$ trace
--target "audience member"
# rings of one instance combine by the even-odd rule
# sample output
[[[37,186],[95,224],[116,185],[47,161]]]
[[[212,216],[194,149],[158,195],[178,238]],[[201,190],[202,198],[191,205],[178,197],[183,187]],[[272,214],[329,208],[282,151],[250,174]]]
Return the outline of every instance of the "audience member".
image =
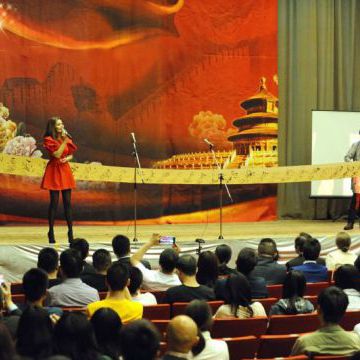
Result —
[[[284,281],[283,288],[283,293],[282,298],[275,304],[271,307],[270,311],[270,315],[291,315],[298,314],[309,313],[314,311],[314,307],[312,303],[308,300],[304,298],[306,287],[306,280],[304,275],[302,272],[294,270],[287,273]]]
[[[226,276],[232,274],[237,273],[236,270],[229,267],[227,265],[231,259],[232,255],[232,251],[231,247],[225,244],[222,244],[217,246],[215,250],[215,254],[218,260],[218,275],[221,276]]]
[[[204,251],[200,253],[198,258],[196,279],[199,284],[207,286],[213,289],[218,278],[218,260],[216,256],[213,252],[209,251]]]
[[[360,294],[359,290],[360,286],[359,282],[360,278],[360,272],[356,269],[354,265],[345,264],[341,266],[335,271],[334,276],[335,285],[343,290],[348,297],[349,304],[346,310],[360,310]]]
[[[94,288],[99,292],[104,292],[108,290],[106,282],[106,274],[109,267],[110,267],[112,262],[110,252],[105,249],[99,249],[94,252],[92,257],[93,261],[93,265],[96,273],[87,272],[81,276],[82,281],[88,285]]]
[[[9,331],[5,324],[3,324],[0,320],[0,359],[3,360],[15,360],[15,349],[13,340]]]
[[[215,300],[215,295],[213,289],[203,285],[199,284],[196,279],[197,265],[196,259],[191,255],[181,255],[176,265],[178,273],[179,278],[183,285],[176,286],[168,289],[165,294],[164,301],[165,303],[182,302],[189,302],[195,299],[206,300]]]
[[[118,360],[121,354],[120,347],[120,332],[122,325],[121,320],[117,313],[113,310],[109,308],[101,308],[94,313],[91,319],[91,324],[92,324],[100,353],[108,356],[114,360]]]
[[[166,353],[161,360],[176,360],[189,359],[191,355],[190,353],[191,349],[199,342],[198,329],[196,323],[189,317],[185,315],[180,315],[171,319],[168,326],[166,335],[168,348]]]
[[[194,360],[207,360],[211,359],[224,360],[229,360],[229,354],[228,347],[225,341],[212,339],[210,333],[213,323],[212,312],[210,307],[208,303],[202,300],[194,300],[186,307],[185,314],[194,320],[198,327],[205,341],[205,345],[203,349],[200,353],[193,357]]]
[[[17,339],[16,344],[17,352],[20,356],[33,359],[42,359],[51,356],[53,353],[53,346],[52,342],[53,328],[48,312],[42,308],[30,305],[25,309],[20,318],[17,330]]]
[[[22,313],[18,308],[12,301],[11,288],[11,284],[3,282],[0,287],[0,323],[2,323],[6,326],[10,333],[13,339],[16,339],[17,328],[20,317]]]
[[[120,344],[123,360],[154,360],[157,358],[157,354],[160,348],[160,335],[154,325],[147,320],[138,320],[124,326],[121,330],[120,340]]]
[[[252,275],[256,277],[263,277],[265,280],[267,285],[282,284],[285,278],[286,274],[286,267],[277,263],[278,256],[278,252],[276,244],[274,240],[269,238],[265,238],[260,241],[258,248],[258,258],[257,263],[253,271],[252,270]]]
[[[123,324],[127,323],[134,320],[141,319],[143,311],[143,305],[132,300],[127,286],[129,283],[129,269],[126,264],[115,263],[108,268],[106,279],[109,289],[106,299],[94,302],[87,306],[87,310],[90,317],[99,309],[105,307],[113,309],[119,316]]]
[[[44,247],[46,248],[41,249],[38,255],[37,267],[45,271],[48,275],[49,282],[47,287],[51,288],[52,286],[60,284],[62,280],[58,277],[59,263],[59,256],[57,251],[53,248],[49,247]]]
[[[112,242],[112,246],[114,254],[116,255],[117,259],[118,260],[113,263],[120,263],[125,265],[129,268],[131,267],[130,256],[130,242],[129,238],[123,235],[117,235],[113,238]]]
[[[313,238],[309,240],[306,240],[303,246],[303,255],[305,260],[302,265],[296,266],[291,269],[301,271],[304,273],[307,282],[323,282],[328,280],[328,275],[326,266],[318,264],[316,261],[319,257],[320,252],[321,248],[320,242],[316,239]]]
[[[303,335],[298,338],[292,350],[292,355],[298,355],[308,353],[334,355],[350,355],[359,350],[360,350],[360,338],[356,333],[345,331],[339,324],[347,308],[348,304],[347,295],[339,288],[332,286],[323,290],[318,297],[318,313],[320,321],[320,329],[313,333]]]
[[[60,254],[60,272],[63,279],[62,283],[49,289],[50,301],[50,306],[85,306],[90,303],[99,300],[99,295],[97,290],[82,282],[80,275],[82,268],[83,261],[78,251],[74,249],[67,249]]]
[[[131,296],[133,301],[139,302],[146,306],[147,305],[156,305],[157,303],[156,297],[151,293],[150,292],[142,293],[140,292],[140,288],[142,284],[143,280],[143,276],[141,270],[136,267],[131,267],[130,270],[130,283],[128,287]]]
[[[162,251],[159,260],[159,270],[148,270],[141,262],[146,252],[153,246],[159,245],[160,236],[157,234],[153,234],[150,240],[141,247],[131,258],[131,264],[141,270],[143,277],[143,288],[147,290],[164,291],[170,287],[180,285],[181,283],[175,272],[175,268],[178,258],[178,251],[172,248],[168,248]]]
[[[252,302],[251,290],[249,282],[243,274],[240,273],[236,275],[231,275],[226,279],[225,290],[225,304],[220,306],[214,316],[216,318],[245,318],[262,316],[266,316],[265,310],[263,306],[260,302]]]
[[[86,258],[88,257],[89,253],[89,245],[88,241],[82,238],[75,238],[70,244],[70,248],[75,249],[79,251],[83,262],[82,275],[89,274],[94,274],[95,272],[94,266],[86,262]]]
[[[57,323],[54,330],[54,342],[57,353],[68,357],[72,360],[111,360],[108,356],[100,354],[98,350],[94,331],[92,326],[85,314],[77,312],[66,312]]]
[[[339,232],[336,236],[335,240],[337,249],[329,253],[326,258],[326,263],[327,269],[332,271],[336,270],[340,266],[346,264],[353,265],[356,260],[357,256],[349,250],[351,245],[351,238],[349,234],[345,232]]]

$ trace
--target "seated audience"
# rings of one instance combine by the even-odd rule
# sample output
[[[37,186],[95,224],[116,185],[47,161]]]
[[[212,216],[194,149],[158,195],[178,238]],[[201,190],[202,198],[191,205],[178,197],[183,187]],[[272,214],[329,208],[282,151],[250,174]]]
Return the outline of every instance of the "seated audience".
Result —
[[[49,282],[47,287],[51,288],[52,286],[60,284],[62,280],[58,277],[59,263],[59,256],[57,251],[53,248],[49,247],[44,247],[46,248],[41,249],[38,255],[37,267],[45,271],[48,275]]]
[[[165,248],[160,255],[159,262],[159,270],[148,270],[141,262],[146,252],[153,246],[159,245],[160,236],[156,234],[153,234],[150,240],[141,247],[131,258],[131,264],[141,270],[143,277],[143,288],[147,290],[164,291],[170,287],[180,285],[181,283],[175,272],[175,268],[178,258],[178,251],[172,248]]]
[[[349,250],[351,245],[351,238],[349,234],[345,232],[341,232],[336,235],[335,242],[338,249],[329,253],[326,258],[326,265],[328,269],[333,271],[337,269],[339,266],[347,264],[353,265],[356,260],[357,256]]]
[[[196,323],[189,317],[185,315],[180,315],[171,319],[168,326],[166,334],[167,342],[167,351],[161,360],[174,360],[191,359],[191,351],[194,346],[199,342],[198,329]]]
[[[94,266],[86,262],[86,258],[88,257],[89,253],[89,244],[86,239],[79,238],[75,238],[70,244],[70,248],[78,250],[81,256],[83,263],[82,275],[90,273],[90,274],[94,274],[95,272]]]
[[[307,282],[324,282],[328,280],[328,275],[326,266],[318,264],[316,261],[319,257],[320,252],[321,248],[320,242],[316,239],[313,238],[309,240],[306,240],[303,246],[303,255],[305,260],[302,265],[296,266],[291,269],[296,270],[303,272]]]
[[[356,269],[354,265],[342,265],[335,271],[334,276],[335,285],[343,290],[348,297],[349,304],[346,310],[360,310],[360,291],[359,293],[360,285],[359,281],[360,277],[360,272]]]
[[[11,288],[11,284],[3,282],[0,287],[0,322],[6,326],[10,333],[13,339],[16,339],[16,335],[19,319],[22,312],[18,308],[12,301]]]
[[[217,246],[215,250],[215,254],[218,260],[218,275],[221,276],[225,276],[236,273],[236,270],[229,267],[227,265],[231,259],[232,255],[232,251],[231,247],[225,244],[222,244]]]
[[[299,271],[294,270],[289,272],[288,272],[285,278],[283,286],[283,293],[282,298],[275,304],[271,307],[269,315],[291,315],[298,314],[309,313],[314,311],[314,307],[312,303],[308,300],[303,297],[305,293],[306,287],[306,281],[305,277],[303,273]]]
[[[99,352],[110,357],[113,360],[118,360],[121,354],[120,349],[120,332],[122,325],[121,320],[117,313],[113,310],[109,308],[101,308],[94,313],[91,319],[91,323],[93,327],[98,346]]]
[[[15,348],[13,340],[9,331],[5,324],[3,324],[0,320],[0,359],[3,360],[14,360],[16,359],[15,354]]]
[[[185,302],[189,302],[195,299],[206,300],[210,301],[215,299],[214,290],[204,285],[200,285],[196,280],[197,264],[195,257],[191,255],[181,255],[176,265],[178,273],[179,278],[183,285],[175,286],[170,288],[166,291],[164,299],[164,303]]]
[[[24,358],[37,359],[43,359],[52,355],[53,353],[53,345],[52,341],[53,331],[53,327],[48,312],[42,308],[30,305],[25,309],[20,318],[17,330],[17,338],[16,345],[17,353]]]
[[[266,316],[265,310],[263,306],[260,302],[254,302],[252,301],[250,284],[246,278],[243,274],[240,273],[236,275],[231,275],[226,279],[225,290],[225,304],[220,306],[213,317],[218,318],[245,318],[262,316]]]
[[[56,353],[69,357],[72,360],[110,360],[110,357],[99,353],[93,328],[85,314],[77,312],[66,312],[59,320],[55,326],[54,331],[54,342]]]
[[[61,284],[51,287],[48,291],[50,298],[50,305],[53,306],[68,307],[85,306],[90,303],[99,300],[99,295],[97,290],[82,282],[80,278],[81,270],[82,272],[83,261],[78,251],[74,249],[67,249],[60,254],[60,272],[63,280]]]
[[[213,252],[209,251],[204,251],[200,253],[198,258],[196,279],[199,284],[207,286],[213,289],[218,278],[218,261],[216,256]]]
[[[257,263],[253,271],[252,270],[252,275],[256,277],[261,277],[265,279],[267,285],[282,284],[285,278],[286,274],[286,267],[277,263],[278,256],[278,252],[276,244],[274,240],[269,238],[265,238],[260,241],[258,248],[258,256]]]
[[[203,349],[200,353],[193,357],[194,360],[207,360],[211,359],[224,360],[229,360],[229,354],[228,347],[225,341],[212,339],[210,333],[213,323],[212,312],[210,307],[207,302],[200,300],[194,300],[186,307],[185,314],[194,320],[198,327],[202,335],[205,342],[205,345]]]
[[[109,289],[106,299],[94,302],[87,306],[87,310],[90,317],[100,308],[112,308],[119,316],[123,324],[142,318],[143,309],[143,305],[132,300],[127,286],[129,283],[129,269],[125,264],[115,263],[108,269],[106,279]]]
[[[156,305],[157,303],[156,297],[152,293],[148,292],[144,293],[141,293],[140,290],[143,280],[143,276],[141,271],[136,267],[131,267],[130,270],[130,283],[128,287],[131,296],[133,301],[139,302],[143,304],[144,306],[149,305]]]
[[[157,359],[157,354],[160,348],[160,334],[152,323],[147,320],[138,320],[124,326],[121,330],[119,345],[120,344],[123,360],[153,360]]]
[[[359,350],[360,350],[360,338],[356,333],[345,331],[339,324],[346,311],[348,304],[347,295],[340,289],[334,286],[332,286],[323,290],[318,297],[318,305],[317,310],[320,322],[320,329],[312,333],[303,335],[299,337],[293,347],[291,355],[298,355],[307,353],[333,355],[350,355]]]
[[[106,282],[106,274],[109,267],[110,267],[112,262],[110,253],[105,249],[99,249],[94,252],[92,257],[93,261],[93,265],[96,273],[87,272],[81,276],[82,281],[88,285],[94,288],[99,292],[104,292],[108,290]]]

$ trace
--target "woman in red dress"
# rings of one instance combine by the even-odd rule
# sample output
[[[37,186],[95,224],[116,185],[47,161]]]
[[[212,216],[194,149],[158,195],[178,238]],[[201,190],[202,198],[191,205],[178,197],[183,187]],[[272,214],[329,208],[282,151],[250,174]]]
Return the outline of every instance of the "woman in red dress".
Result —
[[[54,224],[59,200],[60,190],[62,195],[65,216],[68,227],[68,239],[70,243],[73,241],[72,220],[71,197],[71,191],[75,186],[75,181],[69,163],[72,158],[72,154],[78,149],[66,133],[62,120],[57,117],[53,117],[48,121],[44,138],[44,148],[48,151],[50,158],[45,170],[41,185],[42,189],[50,190],[50,203],[48,212],[49,230],[48,235],[49,243],[55,243],[54,228]]]

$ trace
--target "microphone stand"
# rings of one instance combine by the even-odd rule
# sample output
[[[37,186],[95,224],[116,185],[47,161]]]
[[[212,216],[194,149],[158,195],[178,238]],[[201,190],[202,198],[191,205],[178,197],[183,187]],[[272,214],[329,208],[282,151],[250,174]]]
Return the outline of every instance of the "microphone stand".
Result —
[[[220,229],[220,233],[218,239],[220,240],[224,239],[223,234],[223,187],[225,187],[228,197],[233,204],[233,200],[230,192],[228,187],[226,183],[224,183],[224,179],[222,171],[223,170],[220,165],[218,161],[215,153],[213,144],[207,142],[209,146],[209,149],[212,154],[214,162],[219,172],[219,213],[220,223],[219,221]]]
[[[143,184],[144,182],[141,172],[140,174],[141,166],[137,150],[135,135],[132,132],[132,138],[133,150],[132,154],[134,158],[134,188],[133,186],[134,192],[134,235],[133,242],[138,242],[137,235],[137,173],[139,170],[139,174],[142,182]]]

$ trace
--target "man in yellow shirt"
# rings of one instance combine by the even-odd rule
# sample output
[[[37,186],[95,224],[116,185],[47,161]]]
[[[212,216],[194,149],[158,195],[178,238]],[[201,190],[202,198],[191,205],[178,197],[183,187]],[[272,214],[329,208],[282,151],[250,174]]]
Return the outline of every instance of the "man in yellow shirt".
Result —
[[[117,312],[123,324],[142,318],[143,310],[143,306],[141,303],[132,301],[127,286],[129,283],[129,271],[127,267],[120,263],[115,263],[107,270],[106,280],[109,290],[106,299],[90,303],[87,307],[87,311],[90,318],[98,309],[106,307],[106,308],[110,308]]]

